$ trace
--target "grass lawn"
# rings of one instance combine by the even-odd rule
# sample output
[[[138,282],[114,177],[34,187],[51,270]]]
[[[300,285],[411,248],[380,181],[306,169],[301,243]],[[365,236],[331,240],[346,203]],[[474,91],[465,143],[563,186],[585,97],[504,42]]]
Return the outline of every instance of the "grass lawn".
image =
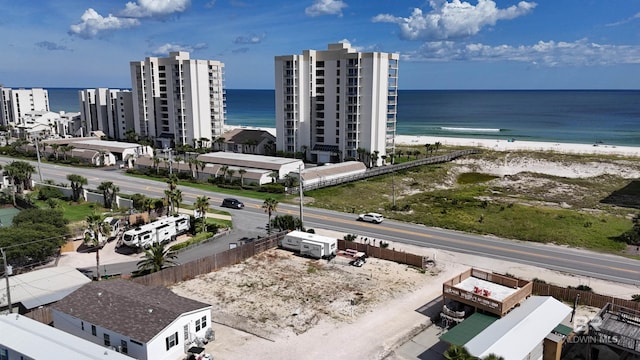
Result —
[[[85,202],[79,203],[71,203],[67,201],[59,201],[60,208],[61,208],[64,214],[64,218],[71,223],[86,220],[87,216],[95,212],[99,214],[110,211],[110,209],[104,208],[100,204],[96,203]],[[38,207],[45,209],[49,207],[45,201],[37,200],[35,202]]]

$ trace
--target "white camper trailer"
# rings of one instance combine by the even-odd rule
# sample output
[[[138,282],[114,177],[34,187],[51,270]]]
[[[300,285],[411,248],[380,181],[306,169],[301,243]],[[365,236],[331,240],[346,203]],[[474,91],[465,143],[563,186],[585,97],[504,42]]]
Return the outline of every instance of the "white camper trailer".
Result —
[[[283,238],[280,244],[283,248],[296,251],[303,255],[315,258],[331,258],[335,256],[337,249],[337,239],[330,237],[323,236],[300,231],[292,231]]]
[[[166,243],[173,240],[178,236],[188,231],[190,227],[190,215],[182,214],[172,216],[165,217],[148,224],[146,224],[124,232],[123,239],[124,244],[130,247],[139,248],[147,248],[156,243]]]

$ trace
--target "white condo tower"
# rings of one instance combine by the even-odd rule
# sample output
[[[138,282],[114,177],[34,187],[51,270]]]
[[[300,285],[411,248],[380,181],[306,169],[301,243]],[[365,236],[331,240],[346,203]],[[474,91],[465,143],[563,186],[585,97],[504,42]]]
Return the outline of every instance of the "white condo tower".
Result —
[[[303,152],[307,160],[317,163],[339,162],[350,159],[360,160],[373,165],[379,165],[385,155],[394,154],[396,127],[398,66],[399,53],[357,52],[347,43],[328,44],[328,51],[306,50],[300,55],[275,56],[275,88],[277,149],[289,153]]]
[[[171,52],[168,58],[148,57],[143,61],[130,62],[134,111],[135,132],[140,136],[155,139],[158,145],[165,148],[189,144],[195,146],[200,139],[211,141],[222,135],[225,117],[224,64],[218,61],[189,59],[189,52]]]

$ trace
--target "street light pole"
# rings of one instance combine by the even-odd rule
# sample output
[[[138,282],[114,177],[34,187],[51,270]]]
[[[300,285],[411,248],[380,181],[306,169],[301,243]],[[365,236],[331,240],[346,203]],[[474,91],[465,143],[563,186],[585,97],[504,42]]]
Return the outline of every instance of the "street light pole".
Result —
[[[302,164],[299,164],[299,183],[298,185],[299,189],[300,205],[300,210],[299,208],[300,214],[300,221],[301,227],[300,231],[304,227],[303,224],[304,219],[303,218],[303,185],[302,176],[301,172]]]
[[[37,138],[36,137],[35,142],[37,158],[37,164],[40,182],[43,183],[43,178],[42,173],[40,167],[41,160],[39,150],[39,142]]]
[[[8,309],[10,315],[12,311],[12,306],[10,293],[9,274],[11,267],[7,265],[6,255],[3,248],[0,248],[0,252],[2,256],[4,267],[4,275],[6,283]]]

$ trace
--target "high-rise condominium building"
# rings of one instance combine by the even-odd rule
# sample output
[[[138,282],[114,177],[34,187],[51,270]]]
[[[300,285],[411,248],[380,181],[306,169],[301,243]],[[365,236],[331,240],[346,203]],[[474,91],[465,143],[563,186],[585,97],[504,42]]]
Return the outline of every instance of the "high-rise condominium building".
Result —
[[[5,88],[0,85],[0,125],[11,125],[20,123],[20,120],[28,113],[34,111],[50,111],[49,102],[48,91],[42,88],[22,89]]]
[[[176,145],[194,145],[197,140],[204,139],[211,141],[222,135],[225,115],[224,64],[218,61],[189,59],[189,52],[171,52],[168,58],[147,57],[144,61],[130,62],[134,111],[134,124],[136,133],[140,136],[155,139],[158,146],[169,147]]]
[[[276,56],[275,61],[275,85],[277,149],[289,153],[303,152],[309,161],[321,163],[337,162],[347,159],[357,159],[368,163],[379,164],[385,155],[394,153],[396,128],[397,88],[399,53],[357,52],[346,43],[328,44],[328,50],[306,50],[300,55]]]
[[[80,135],[88,136],[95,131],[102,131],[108,138],[118,140],[135,139],[133,105],[133,100],[131,91],[125,90],[101,88],[94,89],[86,89],[79,91],[79,98],[81,114],[82,131]]]

